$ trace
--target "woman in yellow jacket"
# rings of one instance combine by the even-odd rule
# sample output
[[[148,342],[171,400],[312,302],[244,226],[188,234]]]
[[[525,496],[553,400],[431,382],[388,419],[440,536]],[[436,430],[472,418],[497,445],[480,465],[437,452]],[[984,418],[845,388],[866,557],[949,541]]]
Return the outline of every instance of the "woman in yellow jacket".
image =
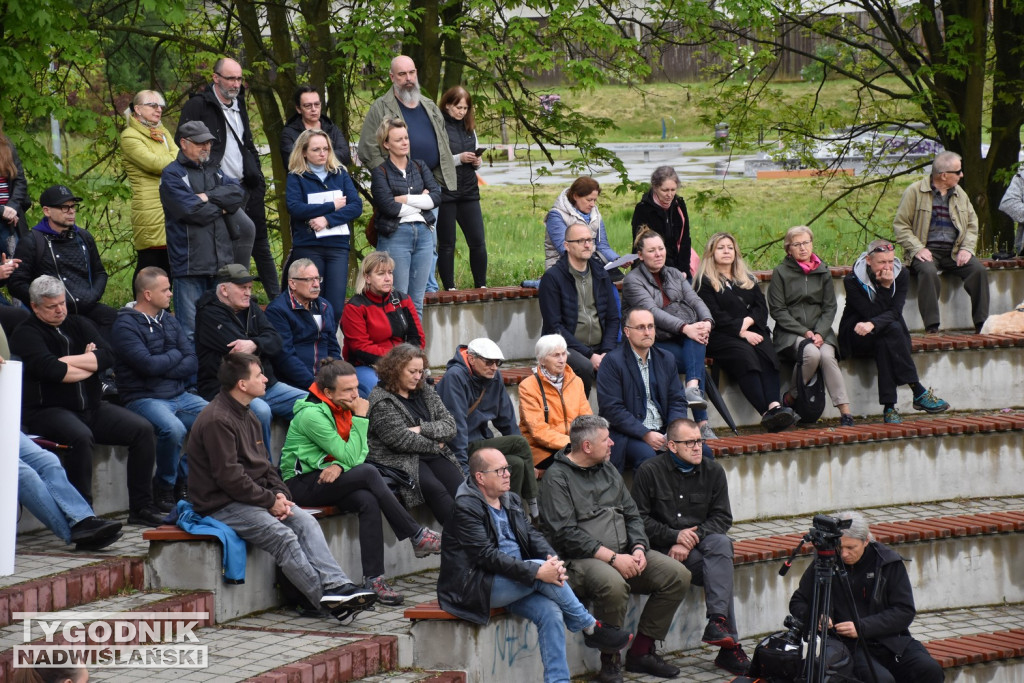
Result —
[[[567,364],[567,343],[559,334],[544,335],[536,342],[535,351],[538,365],[534,368],[531,376],[523,380],[519,386],[520,412],[520,430],[530,445],[537,476],[540,477],[550,463],[555,452],[566,447],[570,443],[569,429],[572,422],[577,416],[593,414],[581,380]]]
[[[135,275],[145,266],[159,266],[169,274],[170,270],[167,253],[163,210],[159,194],[160,177],[164,168],[177,157],[178,149],[170,132],[161,122],[165,101],[160,92],[144,90],[136,94],[130,107],[125,111],[127,126],[121,136],[121,153],[132,191],[131,217],[137,260]]]

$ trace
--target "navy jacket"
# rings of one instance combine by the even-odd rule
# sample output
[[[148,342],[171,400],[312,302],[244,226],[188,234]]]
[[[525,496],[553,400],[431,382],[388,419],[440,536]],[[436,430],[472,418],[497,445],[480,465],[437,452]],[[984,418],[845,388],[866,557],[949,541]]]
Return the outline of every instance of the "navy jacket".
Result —
[[[312,384],[321,360],[329,356],[335,359],[341,359],[341,351],[337,336],[336,318],[331,304],[322,296],[312,302],[313,310],[322,317],[318,325],[312,311],[304,307],[293,298],[289,290],[285,290],[268,305],[265,311],[266,317],[281,337],[281,349],[273,358],[275,372],[281,381],[300,389],[308,388]]]
[[[315,173],[309,172],[302,174],[289,173],[287,177],[286,190],[286,200],[291,222],[292,246],[339,247],[349,249],[350,236],[337,236],[317,238],[315,232],[307,225],[309,220],[316,217],[326,217],[329,226],[348,224],[351,232],[355,220],[362,214],[363,204],[358,192],[348,173],[343,169],[328,174],[324,182]],[[307,199],[310,194],[330,191],[339,190],[343,192],[347,201],[345,206],[338,210],[334,209],[333,202],[310,204]]]
[[[233,262],[232,241],[227,227],[225,210],[229,214],[244,207],[246,193],[234,178],[224,175],[213,161],[202,165],[196,164],[179,152],[177,159],[162,170],[159,193],[164,213],[168,255],[172,277],[195,276],[213,276],[220,267]],[[209,201],[203,202],[198,195],[205,192]]]
[[[199,362],[198,379],[199,394],[210,402],[220,390],[217,374],[223,357],[228,351],[227,344],[237,339],[246,339],[257,343],[256,354],[260,359],[269,390],[277,381],[272,368],[272,359],[281,352],[282,344],[280,336],[255,300],[251,300],[249,309],[238,314],[216,297],[216,290],[208,290],[197,301],[196,326],[194,338]]]
[[[589,268],[592,281],[596,308],[602,327],[602,339],[599,345],[593,348],[585,345],[576,338],[574,334],[577,325],[579,307],[576,286],[568,262],[568,253],[563,253],[555,264],[545,272],[540,281],[538,296],[543,323],[542,334],[559,334],[566,340],[568,347],[589,358],[593,353],[607,353],[617,346],[620,320],[619,305],[611,279],[599,258],[591,257]]]
[[[646,413],[646,394],[644,384],[631,347],[627,340],[604,357],[596,381],[600,416],[608,420],[611,430],[641,440],[650,430],[642,424]],[[674,357],[668,352],[653,346],[649,351],[648,362],[652,398],[657,404],[666,428],[673,420],[686,417],[687,404]]]
[[[126,403],[139,398],[171,399],[185,392],[189,378],[197,372],[198,366],[197,356],[184,330],[175,317],[166,311],[162,311],[154,318],[127,306],[118,311],[118,315],[112,327],[112,346],[115,353],[114,366],[119,397]]]

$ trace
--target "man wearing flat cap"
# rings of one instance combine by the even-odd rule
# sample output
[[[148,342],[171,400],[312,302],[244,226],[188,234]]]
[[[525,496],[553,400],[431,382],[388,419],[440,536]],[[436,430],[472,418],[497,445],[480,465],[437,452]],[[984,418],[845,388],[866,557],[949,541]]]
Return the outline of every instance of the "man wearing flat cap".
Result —
[[[266,391],[262,397],[254,398],[249,407],[261,422],[265,445],[270,452],[270,425],[273,417],[291,420],[294,402],[306,396],[307,392],[278,381],[274,375],[271,360],[282,350],[282,339],[263,311],[251,296],[253,278],[246,267],[238,264],[229,264],[217,270],[214,289],[203,294],[197,304],[195,342],[198,359],[198,392],[208,401],[213,399],[221,389],[218,373],[223,357],[231,353],[248,353],[259,357],[267,380]]]
[[[82,200],[64,185],[55,185],[44,190],[40,197],[44,218],[18,243],[14,258],[22,261],[11,274],[7,283],[11,294],[21,300],[27,307],[31,306],[29,291],[31,283],[41,275],[50,275],[59,279],[65,287],[68,313],[88,317],[108,342],[110,329],[116,317],[116,310],[100,302],[108,279],[93,236],[86,230],[76,225],[77,208]]]
[[[246,195],[238,180],[223,173],[217,163],[210,160],[210,150],[214,136],[202,121],[188,121],[178,128],[180,150],[176,160],[165,167],[161,176],[160,195],[165,217],[168,256],[174,287],[175,314],[191,341],[195,332],[196,303],[202,294],[213,286],[214,277],[220,268],[231,263],[242,263],[247,269],[256,228],[243,211]]]
[[[477,338],[464,345],[460,345],[452,359],[448,362],[444,376],[437,386],[437,392],[456,422],[456,435],[448,445],[456,456],[466,476],[469,472],[469,456],[481,448],[496,448],[506,457],[511,476],[511,491],[518,494],[528,506],[530,517],[537,517],[537,483],[533,468],[532,453],[528,443],[519,430],[513,406],[504,385],[499,367],[504,363],[504,355],[496,343],[488,338]],[[493,437],[492,426],[501,436]]]

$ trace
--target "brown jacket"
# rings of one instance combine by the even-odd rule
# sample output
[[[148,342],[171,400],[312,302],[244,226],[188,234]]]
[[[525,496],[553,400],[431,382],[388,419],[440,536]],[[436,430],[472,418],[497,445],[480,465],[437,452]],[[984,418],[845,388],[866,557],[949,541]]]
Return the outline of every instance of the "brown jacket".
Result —
[[[290,493],[273,464],[269,461],[260,423],[253,413],[222,389],[201,412],[193,425],[187,445],[189,465],[189,491],[193,506],[198,513],[207,515],[233,502],[269,508],[274,505],[277,493],[282,493],[290,499]]]
[[[592,410],[584,391],[582,381],[567,364],[561,394],[536,367],[534,373],[519,384],[520,414],[520,430],[530,445],[535,465],[569,444],[569,425],[578,415],[591,415]],[[545,421],[544,402],[546,396],[548,413]],[[538,385],[538,376],[542,386]]]

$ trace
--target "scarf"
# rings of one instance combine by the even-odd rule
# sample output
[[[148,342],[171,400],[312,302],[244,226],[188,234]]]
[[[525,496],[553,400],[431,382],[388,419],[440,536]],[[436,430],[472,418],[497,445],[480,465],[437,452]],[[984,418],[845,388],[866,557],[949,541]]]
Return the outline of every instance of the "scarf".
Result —
[[[564,374],[557,376],[550,373],[544,368],[541,366],[537,366],[542,375],[561,393],[565,375]]]
[[[348,441],[350,435],[352,423],[352,414],[350,410],[336,406],[321,390],[314,381],[309,388],[310,392],[322,400],[330,409],[335,419],[336,428],[339,435],[343,440]],[[335,459],[333,455],[328,454],[326,461],[332,461]]]
[[[675,467],[684,474],[688,474],[692,472],[696,469],[696,466],[679,458],[676,454],[669,451],[670,456]]]
[[[822,261],[817,255],[812,253],[811,258],[806,262],[795,261],[805,274],[809,274],[815,270],[821,265]]]
[[[667,203],[662,203],[657,194],[652,191],[651,195],[652,199],[656,205],[667,211],[671,208],[672,203],[675,198],[670,199]]]

